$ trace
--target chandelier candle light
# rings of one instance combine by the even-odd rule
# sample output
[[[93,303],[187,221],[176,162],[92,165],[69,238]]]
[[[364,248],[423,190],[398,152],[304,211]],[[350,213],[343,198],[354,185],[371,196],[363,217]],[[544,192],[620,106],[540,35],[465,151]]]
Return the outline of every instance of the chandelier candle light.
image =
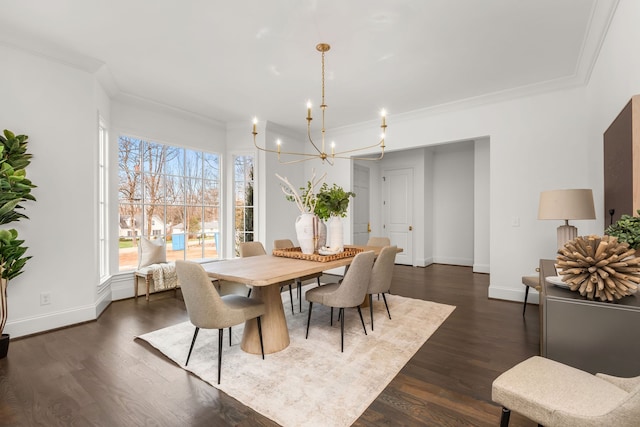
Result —
[[[289,164],[301,162],[317,158],[332,165],[335,158],[365,160],[379,160],[383,158],[385,146],[386,122],[386,114],[385,110],[381,110],[381,138],[378,143],[368,146],[337,152],[335,150],[335,142],[331,142],[331,153],[327,154],[325,147],[325,112],[327,108],[325,101],[325,53],[330,50],[330,45],[325,43],[320,43],[315,47],[322,55],[322,103],[320,106],[322,114],[321,141],[320,148],[316,145],[311,136],[312,106],[310,101],[307,102],[307,132],[309,141],[313,147],[313,151],[308,153],[301,152],[283,151],[281,148],[281,141],[277,139],[277,147],[275,150],[261,147],[257,144],[256,137],[258,135],[256,126],[258,121],[256,117],[253,120],[253,130],[252,130],[254,146],[259,150],[271,153],[277,153],[280,164]],[[352,157],[348,154],[358,151],[376,148],[380,147],[380,153],[378,157]],[[302,158],[286,161],[282,161],[281,154],[286,155],[303,157]]]

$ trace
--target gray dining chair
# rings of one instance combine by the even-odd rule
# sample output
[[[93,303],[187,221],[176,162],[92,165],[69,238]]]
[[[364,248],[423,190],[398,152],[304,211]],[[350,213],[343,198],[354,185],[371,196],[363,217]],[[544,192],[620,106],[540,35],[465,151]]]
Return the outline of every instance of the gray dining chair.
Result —
[[[367,243],[366,246],[376,246],[381,247],[390,245],[390,239],[387,237],[379,237],[373,236],[369,238]]]
[[[360,306],[363,302],[368,288],[375,256],[374,251],[365,251],[357,254],[353,260],[341,283],[331,283],[308,290],[305,294],[306,301],[309,301],[309,309],[306,333],[306,338],[308,338],[311,315],[313,304],[315,302],[331,307],[331,326],[333,322],[333,308],[339,308],[339,317],[341,321],[341,352],[344,352],[344,308],[357,308],[364,331],[366,336],[367,333]]]
[[[222,351],[224,328],[229,328],[230,342],[231,346],[231,327],[255,318],[257,322],[262,356],[264,360],[264,350],[262,334],[261,316],[265,314],[266,309],[264,303],[239,295],[230,295],[220,296],[204,269],[200,264],[188,261],[176,260],[176,269],[189,319],[196,328],[192,340],[185,365],[187,367],[200,328],[211,329],[218,329],[218,384],[220,384]]]
[[[267,255],[266,251],[262,243],[258,241],[254,241],[250,242],[241,242],[238,247],[240,257],[250,257],[263,255]],[[293,280],[279,284],[281,285],[281,291],[284,286],[288,286],[289,290],[291,306],[292,314],[294,314],[294,310],[292,294],[292,286],[295,282]],[[249,297],[252,291],[251,286],[247,295]]]
[[[299,309],[302,313],[302,283],[308,280],[316,279],[319,287],[321,285],[320,278],[323,273],[321,272],[308,275],[294,279],[297,287],[297,297],[299,301]],[[274,241],[274,249],[286,249],[295,247],[293,243],[290,239],[279,239]]]
[[[371,321],[371,329],[374,330],[373,307],[373,294],[382,294],[382,295],[389,319],[391,319],[391,316],[385,294],[389,292],[391,285],[394,265],[397,252],[397,246],[385,246],[380,252],[374,263],[367,292],[369,300],[370,315]]]

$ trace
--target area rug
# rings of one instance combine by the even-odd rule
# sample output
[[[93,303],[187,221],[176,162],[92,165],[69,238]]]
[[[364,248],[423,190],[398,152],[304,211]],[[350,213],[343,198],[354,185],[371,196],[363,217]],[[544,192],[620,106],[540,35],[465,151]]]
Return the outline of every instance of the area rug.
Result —
[[[148,342],[177,364],[256,411],[284,426],[349,426],[360,416],[456,307],[393,295],[386,295],[392,318],[388,319],[383,300],[374,300],[374,331],[371,331],[368,307],[363,313],[368,335],[364,334],[356,309],[345,310],[344,354],[340,352],[340,323],[336,318],[330,327],[329,308],[318,304],[313,307],[309,337],[305,339],[308,303],[303,302],[303,312],[299,314],[297,301],[294,295],[295,315],[291,315],[289,295],[285,292],[283,298],[291,344],[283,351],[266,355],[263,361],[259,355],[246,354],[240,347],[243,324],[233,328],[233,340],[230,348],[226,329],[223,348],[221,384],[217,385],[217,330],[200,330],[189,364],[184,366],[194,329],[189,321],[136,337]]]

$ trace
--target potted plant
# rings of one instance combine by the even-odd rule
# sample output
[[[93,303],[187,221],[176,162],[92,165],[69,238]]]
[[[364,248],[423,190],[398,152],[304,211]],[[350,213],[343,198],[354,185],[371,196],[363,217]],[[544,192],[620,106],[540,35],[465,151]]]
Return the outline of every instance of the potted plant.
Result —
[[[330,219],[328,229],[328,235],[329,245],[324,249],[328,252],[339,252],[343,250],[343,227],[341,219],[347,215],[350,197],[355,197],[355,193],[350,191],[346,191],[335,183],[331,186],[324,182],[316,196],[317,200],[315,211],[319,218],[325,220]]]
[[[617,221],[609,226],[605,231],[606,235],[617,237],[618,241],[628,243],[629,247],[637,250],[640,246],[640,216],[633,216],[625,214]],[[640,215],[640,209],[636,212]]]
[[[31,200],[35,202],[35,198],[31,195],[31,189],[36,187],[26,176],[26,168],[30,163],[32,155],[27,153],[27,135],[16,135],[4,129],[4,135],[0,135],[0,226],[28,217],[20,211],[25,208],[20,203]],[[20,274],[30,256],[24,256],[27,248],[23,246],[24,241],[18,238],[18,232],[14,229],[0,229],[0,358],[6,357],[9,343],[9,334],[2,334],[7,320],[7,286],[9,281]]]

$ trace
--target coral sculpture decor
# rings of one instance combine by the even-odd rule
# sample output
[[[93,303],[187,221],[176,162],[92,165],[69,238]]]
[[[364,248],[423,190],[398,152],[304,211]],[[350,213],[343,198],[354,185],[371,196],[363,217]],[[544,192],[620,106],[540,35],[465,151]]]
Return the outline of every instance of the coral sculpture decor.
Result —
[[[616,237],[606,235],[602,236],[589,235],[591,236],[578,237],[566,243],[564,247],[558,250],[557,265],[563,282],[567,283],[572,291],[576,291],[590,300],[596,300],[612,302],[635,293],[640,282],[640,258],[635,256],[635,250],[629,247],[628,243],[619,241]]]

